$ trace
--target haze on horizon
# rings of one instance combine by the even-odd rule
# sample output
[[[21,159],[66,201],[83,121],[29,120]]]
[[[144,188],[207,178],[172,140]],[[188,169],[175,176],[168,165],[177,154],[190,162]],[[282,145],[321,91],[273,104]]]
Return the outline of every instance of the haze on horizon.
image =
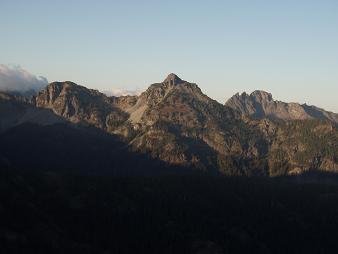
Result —
[[[264,90],[272,93],[275,99],[290,102],[305,103],[318,106],[338,113],[338,14],[338,2],[333,0],[267,1],[183,1],[102,1],[80,1],[2,0],[0,6],[0,27],[1,31],[0,64],[17,65],[37,76],[47,77],[48,81],[63,80],[70,80],[82,85],[104,91],[110,91],[114,88],[131,91],[136,90],[143,90],[151,83],[162,81],[168,73],[173,72],[185,80],[197,83],[207,95],[223,103],[235,93],[245,91]]]

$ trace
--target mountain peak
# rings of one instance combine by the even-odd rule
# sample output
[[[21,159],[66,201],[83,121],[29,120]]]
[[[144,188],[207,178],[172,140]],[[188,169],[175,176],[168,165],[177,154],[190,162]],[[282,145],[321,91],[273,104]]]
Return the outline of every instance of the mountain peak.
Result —
[[[274,100],[272,94],[265,91],[260,90],[256,90],[249,95],[245,93],[241,94],[237,93],[226,102],[226,106],[230,107],[238,111],[243,115],[253,116],[255,118],[268,118],[272,119],[293,120],[300,120],[313,119],[328,120],[334,123],[338,123],[338,117],[336,113],[328,112],[322,109],[310,106],[305,105],[301,105],[297,103],[288,103]]]
[[[266,101],[272,101],[273,99],[272,94],[262,90],[256,90],[250,94],[252,95],[250,96],[257,98],[259,98]]]
[[[171,72],[163,82],[164,84],[171,85],[175,85],[179,84],[183,82],[184,81],[180,79],[176,74],[172,73]]]

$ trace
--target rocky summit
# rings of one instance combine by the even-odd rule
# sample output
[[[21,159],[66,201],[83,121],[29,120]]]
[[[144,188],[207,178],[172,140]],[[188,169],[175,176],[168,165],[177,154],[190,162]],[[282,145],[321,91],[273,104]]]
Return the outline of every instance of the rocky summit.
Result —
[[[271,119],[294,120],[301,120],[312,119],[327,120],[338,124],[338,115],[334,113],[326,111],[317,107],[313,106],[309,106],[305,104],[302,105],[297,103],[287,103],[279,101],[274,100],[271,94],[264,91],[255,91],[249,95],[245,92],[240,95],[238,93],[232,97],[227,101],[225,105],[234,109],[244,115],[250,116],[254,118],[258,118],[260,119],[267,118]]]
[[[27,122],[52,125],[63,121],[75,126],[94,128],[119,139],[128,150],[136,154],[141,154],[168,164],[207,173],[229,175],[261,175],[268,176],[300,174],[310,170],[338,172],[338,144],[337,115],[313,106],[275,101],[270,93],[262,91],[256,91],[251,94],[236,94],[223,105],[205,95],[197,85],[183,80],[171,72],[162,82],[150,85],[148,89],[138,96],[110,97],[96,90],[89,89],[69,81],[52,83],[37,93],[29,102],[13,96],[1,95],[0,100],[3,106],[0,111],[1,119],[8,119],[7,123],[3,120],[1,129],[3,133],[14,126]],[[22,109],[18,114],[11,114],[14,106]],[[27,116],[27,110],[36,112],[33,119]],[[105,166],[109,168],[109,163],[104,162]],[[11,159],[3,158],[4,162]]]

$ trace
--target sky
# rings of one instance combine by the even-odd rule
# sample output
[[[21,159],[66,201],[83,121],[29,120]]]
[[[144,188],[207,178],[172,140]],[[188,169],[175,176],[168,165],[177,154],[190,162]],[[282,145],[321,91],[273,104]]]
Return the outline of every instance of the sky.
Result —
[[[201,1],[121,0],[51,0],[0,0],[0,64],[24,70],[33,75],[47,77],[48,82],[70,80],[82,85],[104,91],[112,91],[117,88],[121,91],[141,91],[153,83],[162,81],[170,73],[175,73],[184,80],[197,83],[206,94],[222,103],[237,92],[264,90],[272,93],[275,99],[290,102],[296,102],[319,106],[338,113],[338,0],[245,0]]]

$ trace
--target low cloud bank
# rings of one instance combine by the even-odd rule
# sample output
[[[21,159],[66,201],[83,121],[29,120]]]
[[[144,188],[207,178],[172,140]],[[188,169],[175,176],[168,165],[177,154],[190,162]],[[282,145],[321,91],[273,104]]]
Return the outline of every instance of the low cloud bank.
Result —
[[[0,64],[0,90],[9,92],[24,93],[22,94],[32,91],[38,91],[42,88],[48,85],[48,80],[44,77],[40,76],[36,76],[30,73],[19,66],[12,66]]]
[[[108,96],[117,96],[115,97],[124,96],[131,96],[140,95],[142,91],[138,89],[133,90],[129,90],[120,88],[112,88],[112,89],[108,91],[107,91],[102,92],[104,93]]]
[[[37,76],[31,73],[19,66],[15,66],[0,64],[0,91],[3,91],[27,96],[31,96],[43,88],[48,85],[48,81],[45,77],[41,76]],[[117,88],[113,88],[108,91],[104,91],[105,94],[109,96],[125,96],[130,95],[132,96],[141,94],[142,91],[139,89],[129,89]]]

